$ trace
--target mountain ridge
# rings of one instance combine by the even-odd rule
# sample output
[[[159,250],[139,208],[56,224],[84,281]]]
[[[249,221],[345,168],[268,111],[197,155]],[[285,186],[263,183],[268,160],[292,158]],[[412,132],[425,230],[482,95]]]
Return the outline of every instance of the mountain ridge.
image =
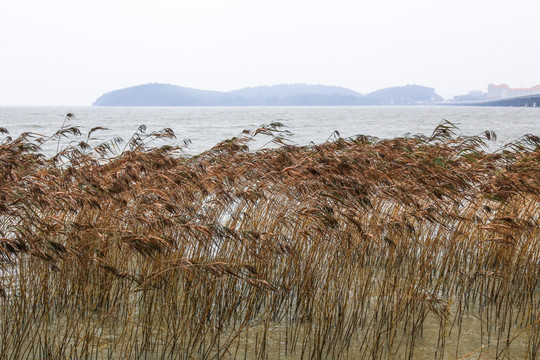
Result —
[[[383,89],[364,95],[357,92],[343,87],[323,85],[291,84],[284,84],[265,86],[249,87],[226,92],[196,89],[169,84],[155,83],[150,83],[111,91],[100,96],[92,105],[97,106],[348,106],[371,105],[414,105],[439,101],[444,99],[435,93],[434,89],[417,85],[408,85]]]

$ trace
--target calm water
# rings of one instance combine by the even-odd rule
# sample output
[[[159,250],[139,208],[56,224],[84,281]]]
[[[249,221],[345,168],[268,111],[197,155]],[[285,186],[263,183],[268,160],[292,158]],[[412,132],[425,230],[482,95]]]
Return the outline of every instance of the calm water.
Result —
[[[291,139],[292,143],[300,145],[323,142],[336,130],[344,137],[360,134],[370,135],[382,138],[391,138],[409,133],[414,134],[422,133],[428,135],[442,119],[446,119],[458,125],[464,135],[474,135],[486,130],[494,130],[497,134],[501,144],[515,139],[527,133],[540,135],[540,108],[480,107],[417,107],[0,107],[0,127],[6,127],[13,137],[27,131],[50,135],[60,128],[66,114],[70,112],[77,115],[73,125],[80,126],[83,133],[96,126],[106,126],[111,130],[95,134],[99,142],[118,136],[128,140],[140,124],[145,124],[150,132],[168,127],[172,128],[180,140],[188,137],[192,142],[187,153],[195,154],[208,149],[220,141],[238,135],[243,129],[254,129],[263,124],[280,121],[295,135]],[[45,149],[47,152],[56,150],[56,142]]]

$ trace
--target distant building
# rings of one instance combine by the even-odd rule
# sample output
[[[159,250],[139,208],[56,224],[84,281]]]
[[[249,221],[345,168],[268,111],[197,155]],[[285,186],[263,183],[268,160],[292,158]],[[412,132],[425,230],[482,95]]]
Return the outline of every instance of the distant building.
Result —
[[[485,98],[485,94],[480,90],[471,90],[466,94],[455,96],[452,101],[473,101],[482,100]]]
[[[468,92],[467,96],[470,98],[476,99],[480,99],[484,96],[483,91],[479,90],[472,90]]]
[[[522,96],[530,95],[535,94],[540,94],[540,84],[530,88],[511,88],[506,84],[501,84],[497,85],[493,84],[489,84],[487,93],[486,98],[491,99],[504,98]]]

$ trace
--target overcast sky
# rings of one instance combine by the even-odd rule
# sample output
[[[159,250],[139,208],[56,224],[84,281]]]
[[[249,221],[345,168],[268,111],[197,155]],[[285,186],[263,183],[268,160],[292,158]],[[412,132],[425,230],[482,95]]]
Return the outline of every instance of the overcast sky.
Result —
[[[488,83],[507,83],[512,87],[528,87],[540,83],[540,45],[538,41],[540,2],[531,0],[445,0],[380,0],[374,1],[350,0],[263,0],[106,0],[81,1],[73,0],[12,0],[0,4],[0,105],[89,105],[101,94],[116,89],[152,82],[167,83],[209,90],[231,90],[252,86],[288,83],[320,84],[342,86],[364,93],[387,87],[414,84],[432,87],[445,98],[473,90],[486,90]]]

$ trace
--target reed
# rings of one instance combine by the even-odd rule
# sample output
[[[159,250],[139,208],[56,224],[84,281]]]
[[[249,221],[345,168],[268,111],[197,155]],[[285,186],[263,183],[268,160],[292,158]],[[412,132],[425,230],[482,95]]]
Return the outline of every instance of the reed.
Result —
[[[540,138],[529,134],[495,151],[485,150],[495,134],[489,131],[474,137],[461,136],[454,125],[444,120],[431,135],[381,140],[367,136],[336,138],[314,146],[288,146],[282,124],[275,123],[222,142],[199,156],[185,156],[177,146],[148,147],[154,140],[175,138],[170,129],[150,133],[142,126],[124,146],[121,139],[93,145],[92,134],[105,128],[95,128],[83,136],[70,113],[59,131],[50,137],[27,133],[13,140],[4,128],[0,149],[0,359],[356,359],[539,358],[540,349]],[[249,145],[262,136],[270,139],[274,146],[250,152]],[[56,143],[58,153],[52,157],[42,155],[40,148],[47,141]]]

